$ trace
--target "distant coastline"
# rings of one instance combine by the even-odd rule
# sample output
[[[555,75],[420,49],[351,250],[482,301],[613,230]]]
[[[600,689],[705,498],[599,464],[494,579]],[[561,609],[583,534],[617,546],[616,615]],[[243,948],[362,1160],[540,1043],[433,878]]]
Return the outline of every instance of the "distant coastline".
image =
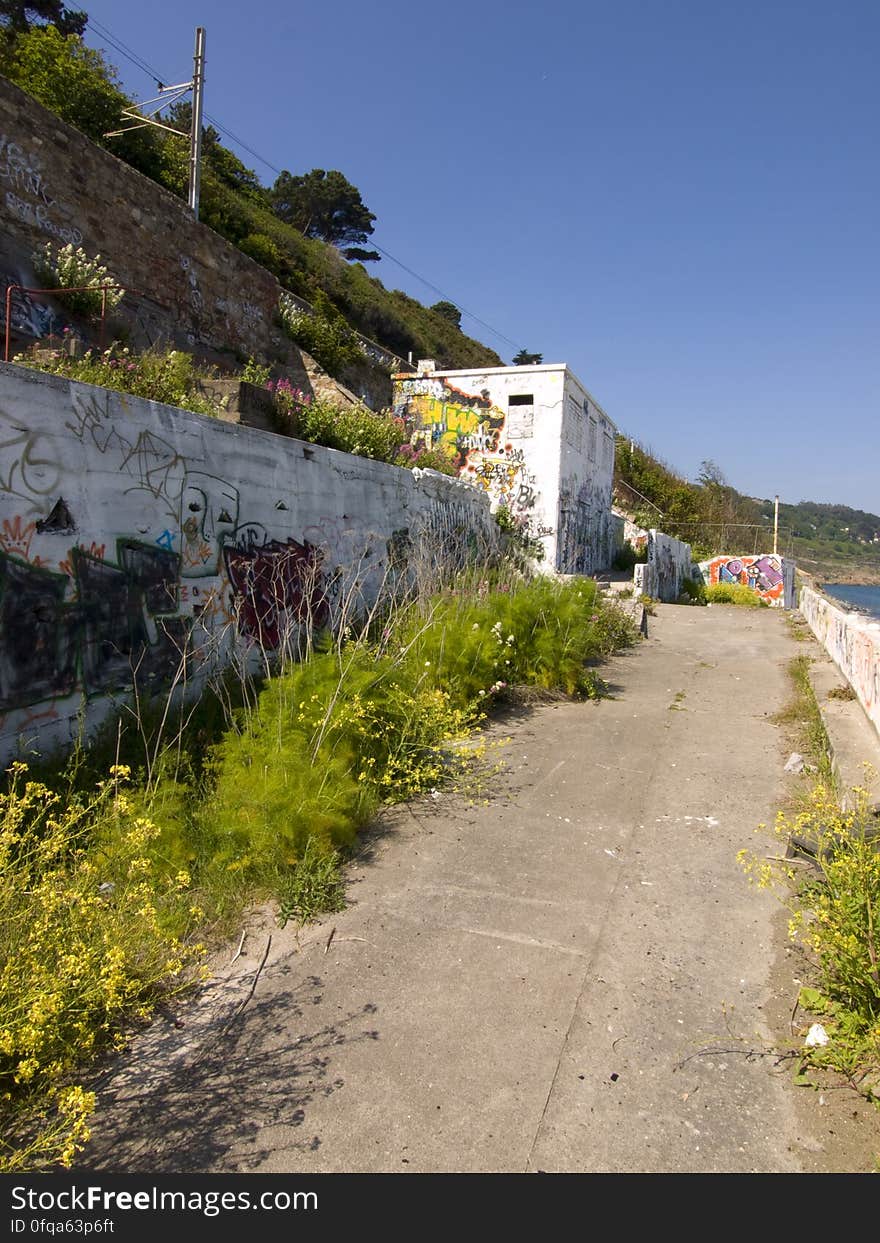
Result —
[[[872,584],[861,584],[830,582],[824,582],[821,589],[829,596],[849,608],[866,615],[876,620],[880,620],[880,586]]]
[[[837,563],[812,561],[808,557],[793,556],[798,570],[807,575],[817,583],[828,583],[838,585],[867,586],[880,586],[880,569],[873,565],[856,562],[849,566]]]

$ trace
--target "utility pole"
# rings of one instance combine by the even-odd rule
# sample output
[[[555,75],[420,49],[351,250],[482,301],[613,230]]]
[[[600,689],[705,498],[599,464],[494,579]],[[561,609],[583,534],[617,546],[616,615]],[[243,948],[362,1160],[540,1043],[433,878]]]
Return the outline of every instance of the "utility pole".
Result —
[[[189,196],[188,201],[196,219],[198,219],[200,186],[202,135],[203,101],[205,50],[205,27],[197,27],[195,34],[194,69],[192,84],[192,112],[190,144]]]
[[[104,138],[111,138],[134,130],[151,126],[190,140],[188,205],[198,220],[201,165],[203,104],[205,73],[205,28],[197,27],[195,36],[194,75],[191,81],[169,86],[158,83],[159,95],[141,104],[135,104],[121,109],[121,115],[125,120],[133,123],[123,128],[105,133]],[[162,109],[178,102],[192,90],[191,128],[188,135],[184,132],[156,119]]]
[[[778,536],[779,495],[775,495],[774,510],[774,527],[773,550],[773,555],[777,554]]]

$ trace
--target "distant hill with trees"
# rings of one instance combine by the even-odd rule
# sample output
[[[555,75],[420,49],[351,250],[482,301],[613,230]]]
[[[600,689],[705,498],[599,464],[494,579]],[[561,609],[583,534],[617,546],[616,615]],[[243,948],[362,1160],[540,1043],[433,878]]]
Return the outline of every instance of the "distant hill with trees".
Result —
[[[615,497],[618,505],[644,527],[657,527],[691,544],[697,559],[726,552],[750,553],[772,549],[774,499],[744,496],[728,483],[715,463],[705,461],[696,480],[691,482],[649,450],[623,435],[617,438],[615,469]],[[880,516],[841,505],[802,501],[797,504],[779,502],[778,550],[796,561],[799,567],[821,581],[880,583]]]

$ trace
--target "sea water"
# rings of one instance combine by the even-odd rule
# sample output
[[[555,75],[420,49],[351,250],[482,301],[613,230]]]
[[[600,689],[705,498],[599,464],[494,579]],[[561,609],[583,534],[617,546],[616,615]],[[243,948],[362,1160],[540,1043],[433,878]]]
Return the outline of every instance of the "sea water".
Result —
[[[868,613],[874,618],[880,620],[880,586],[825,583],[822,587],[826,593],[845,604],[862,612]]]

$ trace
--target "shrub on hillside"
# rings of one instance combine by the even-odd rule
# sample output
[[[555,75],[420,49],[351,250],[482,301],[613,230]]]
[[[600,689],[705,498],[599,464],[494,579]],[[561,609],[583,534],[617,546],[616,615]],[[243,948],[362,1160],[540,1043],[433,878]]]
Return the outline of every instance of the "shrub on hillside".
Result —
[[[328,373],[337,379],[347,367],[364,360],[363,350],[357,337],[337,310],[320,290],[314,299],[315,314],[310,314],[297,308],[290,302],[282,300],[279,306],[279,316],[284,329],[294,342],[314,357]]]
[[[51,242],[47,242],[33,254],[34,269],[38,279],[47,287],[57,291],[56,296],[72,313],[87,316],[98,315],[104,308],[108,313],[121,302],[125,292],[108,268],[100,262],[100,254],[90,258],[82,248],[75,248],[71,243],[60,247]]]
[[[266,384],[275,399],[277,427],[280,432],[331,448],[407,468],[433,469],[453,476],[456,472],[454,457],[441,446],[431,449],[415,449],[406,442],[407,428],[404,420],[387,412],[374,412],[362,403],[344,405],[325,398],[316,398],[305,395],[285,378]]]
[[[137,353],[115,342],[103,351],[90,349],[81,358],[73,357],[64,350],[32,352],[14,357],[14,362],[82,382],[92,384],[215,417],[221,409],[203,394],[199,387],[199,379],[208,377],[196,367],[193,356],[183,351],[158,349]]]

